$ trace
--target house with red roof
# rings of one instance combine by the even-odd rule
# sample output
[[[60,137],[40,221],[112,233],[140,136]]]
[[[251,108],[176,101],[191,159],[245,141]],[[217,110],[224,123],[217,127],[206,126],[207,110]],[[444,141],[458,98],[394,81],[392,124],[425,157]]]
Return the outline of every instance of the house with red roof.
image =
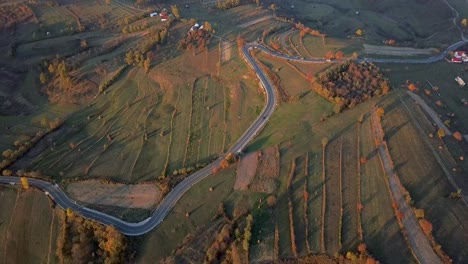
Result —
[[[461,57],[453,57],[451,60],[451,62],[456,63],[463,63],[463,61]]]

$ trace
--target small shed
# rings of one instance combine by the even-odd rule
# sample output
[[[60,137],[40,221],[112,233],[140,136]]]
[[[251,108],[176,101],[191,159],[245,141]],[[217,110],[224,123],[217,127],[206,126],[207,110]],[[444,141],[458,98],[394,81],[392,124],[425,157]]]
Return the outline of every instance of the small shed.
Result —
[[[458,84],[463,87],[464,85],[465,87],[465,83],[463,79],[458,76],[455,78],[455,82],[456,80]]]

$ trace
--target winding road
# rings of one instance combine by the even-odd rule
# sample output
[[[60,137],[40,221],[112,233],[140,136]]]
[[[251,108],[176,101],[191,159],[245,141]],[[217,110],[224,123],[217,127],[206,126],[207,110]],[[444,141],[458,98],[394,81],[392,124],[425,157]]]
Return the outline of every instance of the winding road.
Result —
[[[70,209],[86,218],[95,220],[103,224],[113,226],[125,235],[132,236],[142,235],[156,228],[166,217],[178,201],[191,187],[211,174],[214,168],[219,167],[221,161],[228,155],[224,154],[215,161],[202,169],[190,175],[170,191],[150,217],[138,223],[130,223],[104,213],[82,206],[78,204],[64,193],[56,184],[45,181],[39,179],[29,178],[29,185],[40,189],[47,193],[61,208]],[[276,105],[276,99],[273,85],[256,63],[250,52],[251,49],[258,49],[276,57],[291,61],[297,61],[305,63],[333,63],[340,62],[340,60],[327,61],[322,58],[308,58],[292,57],[281,54],[271,50],[261,45],[253,43],[243,45],[242,52],[245,60],[255,72],[260,81],[260,83],[266,93],[266,104],[261,114],[240,138],[237,142],[227,153],[240,153],[246,146],[262,129],[269,119],[273,112]],[[360,62],[397,63],[432,63],[441,60],[451,50],[455,49],[468,42],[464,40],[453,44],[446,49],[443,53],[433,57],[422,59],[410,59],[406,60],[396,59],[374,59],[368,58],[354,60]],[[0,183],[7,184],[20,184],[20,177],[6,177],[4,176],[0,178]]]

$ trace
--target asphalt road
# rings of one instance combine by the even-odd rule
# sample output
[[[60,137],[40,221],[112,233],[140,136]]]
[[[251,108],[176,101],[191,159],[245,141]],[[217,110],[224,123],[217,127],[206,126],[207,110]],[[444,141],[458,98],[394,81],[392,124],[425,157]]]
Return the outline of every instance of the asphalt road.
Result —
[[[38,179],[29,178],[29,185],[36,187],[48,193],[51,198],[61,207],[65,209],[69,208],[86,218],[95,220],[103,224],[113,226],[125,235],[136,236],[144,234],[152,230],[160,224],[166,218],[170,211],[181,197],[194,185],[211,174],[214,168],[218,167],[227,154],[225,154],[204,168],[190,175],[184,180],[172,189],[159,206],[148,219],[138,223],[130,223],[101,212],[81,206],[67,196],[57,185]],[[250,43],[244,46],[242,50],[245,60],[256,73],[261,85],[265,90],[267,102],[261,114],[227,153],[240,153],[246,146],[262,129],[272,114],[276,104],[276,99],[273,85],[251,56],[248,50],[256,48],[272,55],[286,60],[310,63],[324,63],[328,62],[333,63],[339,62],[339,60],[327,61],[322,58],[304,58],[287,56],[268,49],[261,45]],[[396,59],[373,59],[369,58],[359,59],[355,60],[359,62],[364,61],[386,63],[432,63],[441,60],[451,50],[455,49],[468,42],[468,41],[460,41],[453,44],[442,53],[436,56],[424,59],[410,59],[406,60]],[[7,184],[20,184],[20,179],[17,177],[0,177],[0,183]]]

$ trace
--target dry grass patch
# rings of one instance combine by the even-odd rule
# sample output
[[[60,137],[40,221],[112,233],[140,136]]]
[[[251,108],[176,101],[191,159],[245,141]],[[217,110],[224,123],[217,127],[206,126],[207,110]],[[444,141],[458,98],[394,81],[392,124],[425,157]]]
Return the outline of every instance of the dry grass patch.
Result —
[[[161,201],[161,190],[154,184],[119,184],[121,183],[109,184],[103,183],[98,180],[88,180],[84,181],[71,183],[67,185],[66,190],[72,198],[85,203],[101,205],[111,205],[109,206],[119,205],[120,207],[150,209],[155,207]]]
[[[271,193],[275,191],[277,186],[277,179],[279,175],[279,150],[278,146],[266,148],[259,153],[259,164],[258,164],[256,176],[252,182],[250,188],[253,191],[260,192]]]
[[[325,225],[325,247],[328,255],[333,255],[340,252],[341,248],[339,240],[340,236],[339,234],[340,230],[339,226],[340,222],[341,201],[340,178],[341,171],[340,154],[341,149],[340,148],[341,144],[339,139],[337,139],[328,144],[325,156],[326,175],[325,184],[327,192],[326,193]]]
[[[259,153],[255,152],[247,155],[240,160],[237,166],[236,176],[236,180],[234,185],[234,189],[237,190],[247,190],[249,186],[250,183],[255,176],[255,174],[257,170],[259,160],[258,159]]]

